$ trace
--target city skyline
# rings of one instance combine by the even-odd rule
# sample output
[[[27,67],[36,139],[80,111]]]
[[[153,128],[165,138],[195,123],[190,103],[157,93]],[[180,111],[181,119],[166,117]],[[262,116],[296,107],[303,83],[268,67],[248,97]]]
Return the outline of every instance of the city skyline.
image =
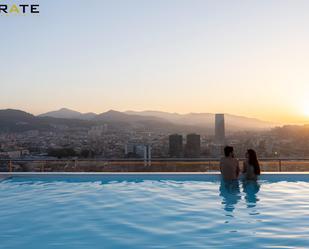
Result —
[[[10,108],[24,110],[37,115],[49,111],[65,107],[82,112],[102,112],[112,109],[120,111],[133,110],[152,110],[182,113],[229,113],[279,123],[297,123],[301,124],[309,122],[309,84],[309,73],[307,69],[309,54],[307,47],[309,40],[309,18],[306,12],[309,6],[309,1],[300,1],[296,4],[290,1],[254,1],[247,3],[240,1],[163,1],[149,2],[137,1],[93,1],[87,7],[81,2],[61,2],[61,7],[57,1],[40,3],[40,14],[36,16],[0,16],[2,30],[11,30],[10,35],[3,36],[0,43],[3,48],[0,61],[1,77],[0,109]]]

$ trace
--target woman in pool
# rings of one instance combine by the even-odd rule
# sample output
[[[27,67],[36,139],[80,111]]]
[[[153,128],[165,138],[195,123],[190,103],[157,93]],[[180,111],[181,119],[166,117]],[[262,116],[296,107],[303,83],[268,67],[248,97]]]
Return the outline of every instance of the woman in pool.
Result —
[[[248,149],[246,155],[246,159],[244,163],[244,167],[243,171],[244,177],[246,180],[257,180],[257,176],[260,175],[260,168],[256,153],[253,149]]]

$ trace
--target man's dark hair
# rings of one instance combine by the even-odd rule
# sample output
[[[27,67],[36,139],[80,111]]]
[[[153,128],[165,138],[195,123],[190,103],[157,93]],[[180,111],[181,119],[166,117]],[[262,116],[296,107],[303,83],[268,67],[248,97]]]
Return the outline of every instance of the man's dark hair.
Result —
[[[226,157],[229,157],[230,155],[231,152],[232,154],[234,150],[232,146],[226,146],[224,149],[224,153]]]

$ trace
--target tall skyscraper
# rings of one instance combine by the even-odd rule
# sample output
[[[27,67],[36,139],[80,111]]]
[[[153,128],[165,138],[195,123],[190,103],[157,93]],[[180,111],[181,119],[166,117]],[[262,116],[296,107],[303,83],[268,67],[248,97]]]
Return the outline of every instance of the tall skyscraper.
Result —
[[[199,157],[201,153],[201,142],[200,135],[194,134],[188,134],[186,140],[186,146],[185,153],[186,157]]]
[[[223,145],[224,143],[225,145],[225,125],[224,114],[216,114],[215,117],[215,143]]]
[[[172,157],[182,157],[183,155],[183,139],[182,135],[176,134],[174,134],[169,136],[169,156]]]

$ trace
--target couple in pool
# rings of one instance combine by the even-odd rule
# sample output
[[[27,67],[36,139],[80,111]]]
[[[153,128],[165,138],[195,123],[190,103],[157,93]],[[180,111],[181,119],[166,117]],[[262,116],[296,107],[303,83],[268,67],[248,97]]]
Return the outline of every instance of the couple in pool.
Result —
[[[220,164],[220,169],[222,176],[224,180],[236,180],[240,177],[240,172],[239,161],[235,158],[234,154],[234,150],[232,146],[226,146],[224,149],[224,154],[225,156],[221,159]],[[242,172],[245,180],[257,180],[257,176],[260,175],[260,168],[256,153],[253,149],[248,149],[246,153],[246,159],[244,162],[244,166]]]

